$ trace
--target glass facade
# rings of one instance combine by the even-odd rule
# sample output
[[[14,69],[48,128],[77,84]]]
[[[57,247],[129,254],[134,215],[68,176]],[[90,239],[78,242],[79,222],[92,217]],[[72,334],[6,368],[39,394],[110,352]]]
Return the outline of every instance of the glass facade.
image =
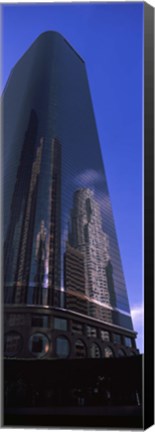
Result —
[[[90,95],[85,63],[81,58],[62,36],[55,32],[46,32],[37,39],[13,69],[4,93],[3,102],[4,126],[3,130],[4,152],[4,266],[5,301],[7,303],[61,307],[133,330],[127,294],[109,195]],[[35,353],[36,345],[42,347],[43,352],[47,346],[41,337],[37,343],[33,338],[30,342],[30,350]],[[85,348],[83,342],[79,340],[75,345],[79,356],[85,356]],[[61,349],[61,341],[57,340],[57,350]]]

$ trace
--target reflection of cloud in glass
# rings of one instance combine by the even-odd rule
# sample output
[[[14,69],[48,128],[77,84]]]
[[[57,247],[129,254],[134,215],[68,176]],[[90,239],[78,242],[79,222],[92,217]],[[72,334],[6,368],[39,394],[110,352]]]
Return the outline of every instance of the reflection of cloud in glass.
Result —
[[[85,170],[76,176],[74,180],[74,183],[78,186],[86,187],[87,186],[94,185],[97,183],[103,182],[103,176],[101,172],[93,169],[89,169]]]
[[[111,204],[109,195],[107,190],[105,177],[104,176],[101,172],[93,169],[87,169],[78,174],[74,179],[74,183],[75,185],[83,188],[86,187],[90,187],[95,193],[95,198],[98,203],[99,204],[103,220],[104,221],[106,217],[106,222],[108,219],[110,215],[111,217]]]
[[[133,318],[133,321],[134,319],[136,323],[143,319],[144,313],[144,309],[143,305],[140,305],[136,306],[131,309],[131,313]]]

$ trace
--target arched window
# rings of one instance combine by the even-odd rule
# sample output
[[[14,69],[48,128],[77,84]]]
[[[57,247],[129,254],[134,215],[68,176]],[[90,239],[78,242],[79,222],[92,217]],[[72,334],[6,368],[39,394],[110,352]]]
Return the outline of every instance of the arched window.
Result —
[[[78,339],[75,343],[75,356],[79,358],[83,358],[86,357],[86,348],[84,342],[80,339]]]
[[[114,357],[114,356],[113,352],[111,348],[107,346],[106,348],[105,346],[104,353],[106,358]]]
[[[34,356],[38,358],[42,357],[48,353],[49,349],[49,342],[47,337],[43,334],[38,332],[32,335],[29,340],[29,350]]]
[[[118,357],[124,357],[125,356],[125,352],[121,349],[119,349],[117,353],[118,353]]]
[[[99,347],[96,343],[92,343],[90,349],[90,356],[93,358],[100,358],[101,356],[101,351]]]

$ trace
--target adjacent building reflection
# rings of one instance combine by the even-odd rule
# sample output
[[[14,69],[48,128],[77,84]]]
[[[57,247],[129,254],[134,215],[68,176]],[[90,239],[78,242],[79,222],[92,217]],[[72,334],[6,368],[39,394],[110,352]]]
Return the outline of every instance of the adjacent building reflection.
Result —
[[[44,141],[43,137],[40,138],[39,143],[35,143],[35,139],[37,127],[37,117],[34,110],[32,110],[26,134],[17,175],[15,190],[12,201],[10,223],[5,244],[4,263],[5,303],[28,303],[44,305],[54,305],[59,306],[60,298],[60,232],[61,228],[60,224],[61,216],[61,147],[59,142],[56,138],[52,140],[51,149],[51,179],[49,191],[49,205],[50,211],[48,229],[45,225],[44,219],[40,221],[40,229],[36,236],[35,245],[35,259],[33,256],[33,241],[35,226],[37,201],[38,195],[38,185],[41,167]],[[31,266],[36,269],[32,286],[30,275],[31,272]]]
[[[68,308],[83,313],[87,310],[87,314],[94,317],[108,322],[112,322],[112,308],[111,295],[114,291],[114,284],[112,276],[112,267],[109,252],[109,239],[106,233],[103,232],[101,215],[99,205],[95,199],[93,191],[88,188],[81,188],[74,193],[73,208],[71,211],[70,225],[68,239],[65,256],[65,277],[66,299],[66,304]]]
[[[30,114],[29,123],[25,136],[16,178],[16,182],[12,199],[9,225],[6,239],[4,247],[4,266],[5,302],[9,303],[17,301],[24,301],[26,297],[26,285],[24,280],[27,284],[28,268],[22,264],[26,263],[27,267],[29,266],[29,260],[31,252],[31,248],[30,244],[32,239],[32,233],[30,234],[33,223],[32,218],[33,220],[32,212],[34,213],[35,209],[33,205],[35,198],[36,185],[37,173],[38,175],[37,168],[38,162],[34,163],[35,155],[35,147],[38,124],[38,119],[35,110],[32,110]],[[20,287],[16,292],[17,280]],[[42,146],[37,157],[40,159],[40,151],[42,151]],[[24,274],[22,275],[21,271],[24,266]],[[29,218],[31,212],[31,221]]]

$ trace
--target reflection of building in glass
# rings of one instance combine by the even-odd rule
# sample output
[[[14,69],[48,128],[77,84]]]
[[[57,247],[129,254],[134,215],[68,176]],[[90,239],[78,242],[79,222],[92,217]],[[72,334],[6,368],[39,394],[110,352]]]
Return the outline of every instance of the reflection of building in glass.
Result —
[[[28,284],[29,279],[30,263],[31,258],[32,238],[33,231],[34,225],[35,207],[36,199],[38,178],[40,171],[41,158],[42,156],[43,139],[40,140],[40,145],[37,150],[36,158],[32,166],[32,172],[30,181],[30,185],[27,199],[25,212],[22,231],[20,240],[19,255],[17,263],[17,268],[15,276],[15,303],[26,303],[26,292]]]
[[[88,314],[97,318],[103,319],[111,323],[112,319],[110,297],[107,274],[106,271],[109,261],[110,263],[108,237],[102,230],[101,216],[98,203],[95,201],[93,192],[88,188],[86,189],[81,189],[75,192],[74,197],[74,206],[71,213],[71,220],[69,238],[70,243],[75,250],[79,250],[83,256],[85,271],[85,295],[87,296]],[[70,270],[68,265],[66,269],[66,279]],[[78,282],[77,280],[75,290],[79,291],[78,286]],[[71,287],[67,286],[67,290]]]
[[[60,231],[61,227],[61,146],[59,140],[55,138],[52,140],[51,153],[51,175],[50,198],[50,220],[49,229],[48,252],[48,286],[49,290],[48,297],[48,304],[51,305],[60,306],[60,282],[61,278],[60,271],[60,241],[61,235]]]
[[[49,221],[48,240],[44,220],[41,220],[39,231],[36,237],[34,267],[36,266],[36,271],[34,277],[33,286],[30,281],[31,267],[33,259],[33,238],[35,227],[36,210],[37,204],[38,185],[42,159],[44,138],[41,138],[35,154],[35,150],[34,131],[36,131],[37,118],[35,113],[32,109],[27,133],[26,134],[22,153],[18,170],[14,194],[12,200],[10,224],[5,245],[5,269],[4,273],[5,287],[5,299],[6,303],[29,303],[37,304],[43,305],[52,304],[59,305],[60,275],[60,194],[61,153],[60,142],[56,139],[52,139],[51,150],[51,182],[49,190],[49,206],[50,212]]]
[[[79,250],[74,248],[69,245],[67,245],[65,256],[65,261],[64,265],[65,273],[65,278],[66,300],[66,308],[85,314],[87,314],[87,299],[85,293],[85,279],[84,260],[84,256]]]
[[[36,244],[36,255],[37,269],[35,279],[35,285],[33,297],[33,303],[36,304],[44,304],[43,297],[43,286],[46,268],[45,269],[46,257],[46,229],[44,225],[44,221],[41,221],[40,231],[37,235]],[[47,289],[44,293],[46,294]]]
[[[61,206],[61,194],[60,190],[61,184],[61,147],[59,142],[56,138],[52,140],[51,151],[51,185],[49,189],[50,216],[48,234],[44,221],[41,221],[40,230],[36,237],[36,250],[35,254],[36,262],[36,273],[34,278],[35,284],[32,303],[40,305],[51,305],[60,306],[60,228]]]
[[[20,302],[20,291],[22,296],[21,300],[24,301],[26,297],[26,290],[29,264],[28,261],[30,259],[31,251],[32,232],[28,233],[33,223],[34,209],[33,202],[35,199],[35,194],[37,186],[36,182],[38,173],[37,170],[40,157],[40,151],[43,151],[41,146],[38,155],[38,162],[36,154],[36,162],[34,162],[35,154],[35,142],[38,122],[36,112],[31,109],[28,126],[25,136],[17,173],[12,199],[10,211],[10,216],[4,250],[4,270],[5,292],[5,300],[7,304],[15,301],[15,299]],[[21,287],[16,289],[16,281]],[[24,267],[24,274],[22,274],[22,270]],[[8,171],[5,175],[8,177]],[[27,233],[29,234],[29,238],[27,237]],[[18,278],[22,278],[22,280],[18,280]],[[31,221],[30,218],[30,211],[31,213]],[[12,161],[13,166],[14,161]],[[11,181],[10,184],[11,189]]]
[[[43,356],[47,353],[49,349],[49,345],[47,337],[41,333],[35,333],[34,336],[33,334],[29,340],[29,350],[33,355],[35,357],[39,358]]]
[[[84,61],[61,35],[55,32],[46,32],[37,39],[14,67],[3,95],[4,178],[4,277],[5,323],[5,355],[30,358],[61,357],[99,357],[137,354],[135,342],[136,335],[133,328],[109,195],[96,127]],[[68,218],[72,207],[72,211],[68,236]],[[63,291],[65,302],[61,303]]]

